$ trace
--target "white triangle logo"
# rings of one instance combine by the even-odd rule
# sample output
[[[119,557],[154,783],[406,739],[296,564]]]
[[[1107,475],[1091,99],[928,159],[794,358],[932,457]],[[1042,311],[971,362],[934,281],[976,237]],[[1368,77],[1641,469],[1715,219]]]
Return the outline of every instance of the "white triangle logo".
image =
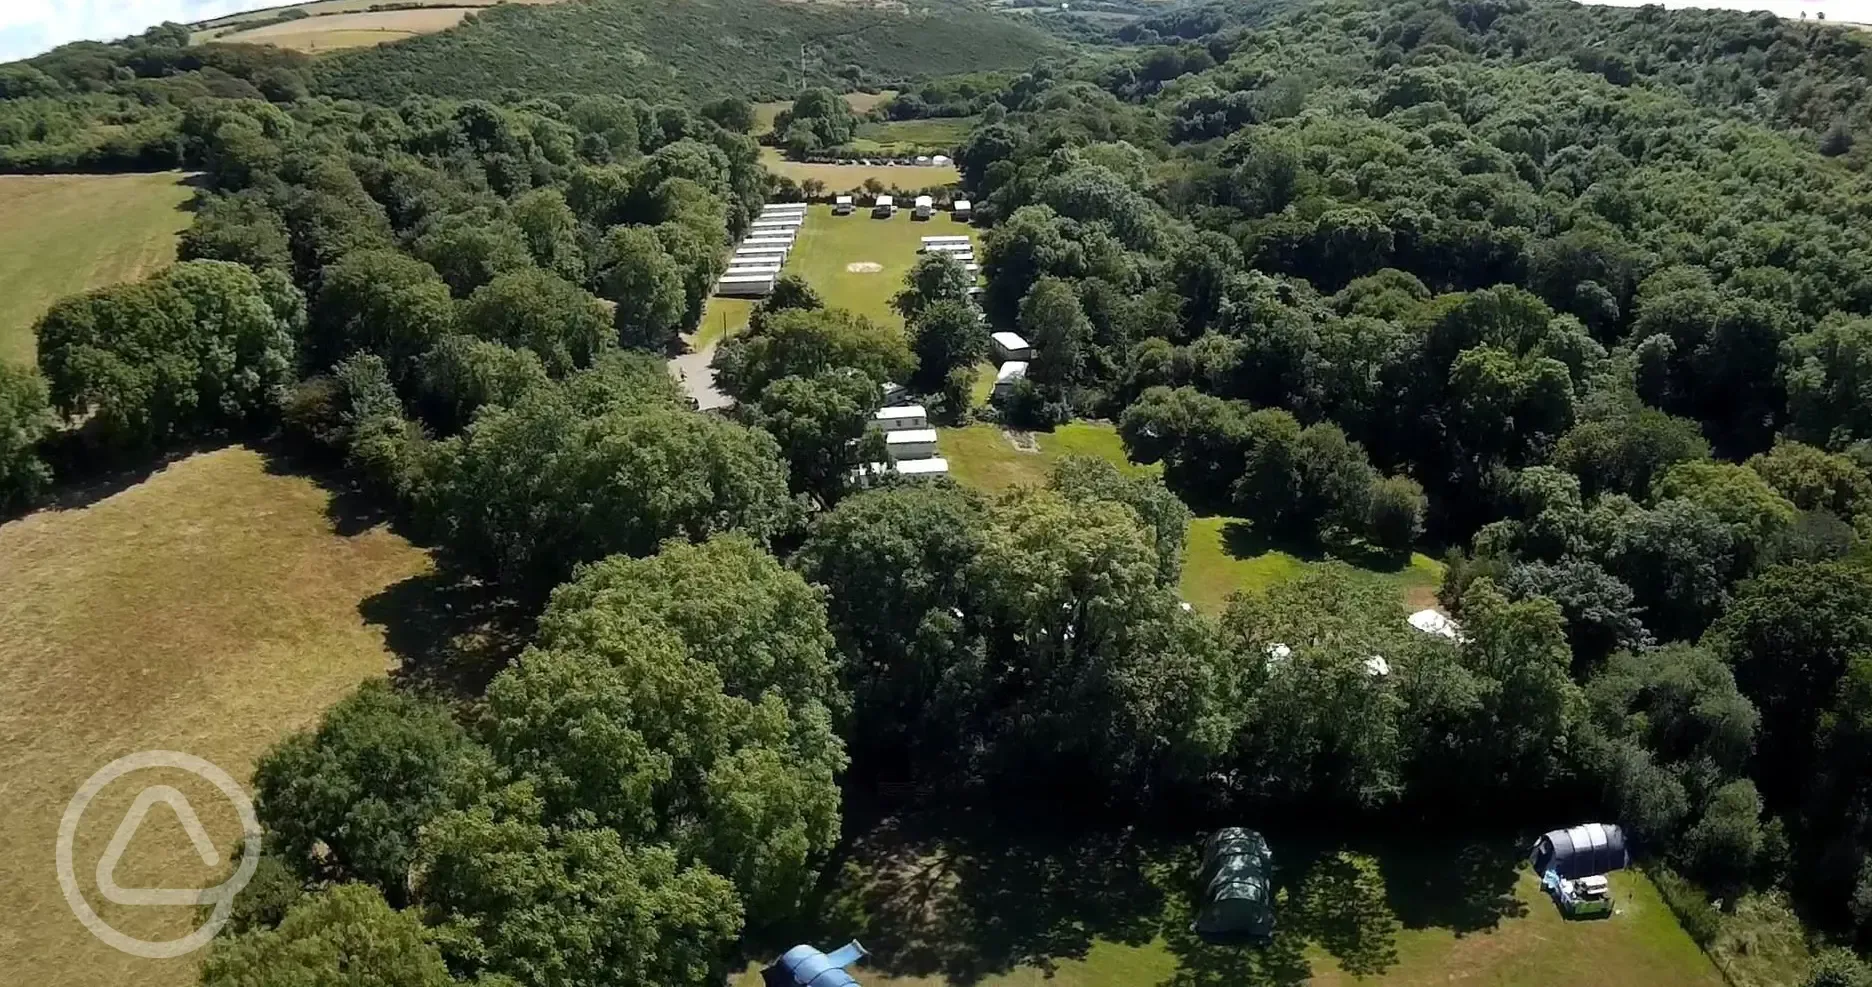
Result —
[[[137,797],[121,822],[97,864],[95,876],[100,893],[109,901],[125,905],[194,905],[216,898],[221,888],[200,889],[122,888],[114,880],[115,867],[152,807],[160,801],[171,808],[205,866],[218,867],[221,859],[186,796],[174,787],[155,784],[143,790]]]

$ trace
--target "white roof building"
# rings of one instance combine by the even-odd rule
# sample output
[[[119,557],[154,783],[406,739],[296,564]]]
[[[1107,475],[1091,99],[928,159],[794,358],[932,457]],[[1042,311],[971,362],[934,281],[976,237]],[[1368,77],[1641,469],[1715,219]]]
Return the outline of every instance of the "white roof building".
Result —
[[[1009,384],[1025,378],[1028,368],[1028,363],[1024,361],[1009,361],[1001,364],[997,372],[996,385]]]
[[[883,407],[874,414],[874,418],[885,431],[927,428],[927,411],[922,405],[912,404]]]

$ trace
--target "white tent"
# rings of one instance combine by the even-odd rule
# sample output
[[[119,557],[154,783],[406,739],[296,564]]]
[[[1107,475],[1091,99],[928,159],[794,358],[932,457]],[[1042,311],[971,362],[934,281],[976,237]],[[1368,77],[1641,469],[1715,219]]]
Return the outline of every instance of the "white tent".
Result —
[[[1447,616],[1433,609],[1426,609],[1411,613],[1407,619],[1412,627],[1424,633],[1440,636],[1455,641],[1463,640],[1459,624]]]

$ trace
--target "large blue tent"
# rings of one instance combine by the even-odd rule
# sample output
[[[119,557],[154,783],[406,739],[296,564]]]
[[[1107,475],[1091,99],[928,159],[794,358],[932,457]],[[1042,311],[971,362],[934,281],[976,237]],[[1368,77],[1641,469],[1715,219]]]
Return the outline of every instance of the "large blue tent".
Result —
[[[829,955],[810,945],[798,945],[789,950],[762,972],[766,987],[859,987],[858,983],[844,968],[854,964],[868,955],[860,943],[854,940]]]

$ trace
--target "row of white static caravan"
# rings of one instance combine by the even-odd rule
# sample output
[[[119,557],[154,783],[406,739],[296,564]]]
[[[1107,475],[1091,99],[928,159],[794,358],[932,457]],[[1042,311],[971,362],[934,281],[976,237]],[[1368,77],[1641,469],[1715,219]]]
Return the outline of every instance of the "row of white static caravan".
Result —
[[[886,475],[894,471],[899,476],[937,476],[946,475],[949,471],[949,464],[943,457],[933,456],[928,458],[905,460],[888,463],[868,463],[858,468],[855,472],[860,479]]]
[[[727,297],[765,297],[772,293],[777,277],[775,273],[735,274],[730,273],[723,276],[717,283],[716,295]]]
[[[998,397],[1010,392],[1020,381],[1026,378],[1028,363],[1024,361],[1008,361],[1001,364],[998,369],[993,394]]]
[[[1031,345],[1019,334],[1009,331],[998,331],[991,334],[992,350],[998,362],[1019,361],[1029,361],[1032,357]]]
[[[932,428],[914,428],[888,432],[885,437],[887,449],[892,460],[898,462],[909,460],[926,459],[936,455],[938,444],[938,433]]]
[[[855,210],[855,201],[852,195],[845,194],[834,197],[833,214],[839,216],[851,215]]]
[[[898,405],[882,408],[874,414],[874,419],[880,429],[887,433],[910,429],[925,429],[929,427],[926,409],[922,405],[912,404],[908,405]]]

